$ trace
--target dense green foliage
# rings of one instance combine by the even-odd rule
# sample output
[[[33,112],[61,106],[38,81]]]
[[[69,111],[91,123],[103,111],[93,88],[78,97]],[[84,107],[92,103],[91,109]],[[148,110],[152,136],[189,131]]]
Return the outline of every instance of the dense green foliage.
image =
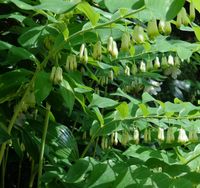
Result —
[[[96,188],[163,187],[180,188],[200,187],[200,152],[199,148],[200,118],[200,110],[198,98],[200,94],[199,64],[200,60],[200,6],[198,0],[123,0],[95,0],[91,1],[71,0],[0,0],[0,147],[0,164],[1,170],[0,187],[23,187]]]

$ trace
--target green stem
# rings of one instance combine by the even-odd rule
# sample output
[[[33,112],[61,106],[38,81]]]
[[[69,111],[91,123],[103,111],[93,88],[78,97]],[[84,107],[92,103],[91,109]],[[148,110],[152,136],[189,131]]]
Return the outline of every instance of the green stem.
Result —
[[[41,148],[39,161],[38,170],[38,180],[37,184],[38,182],[37,187],[40,188],[41,186],[41,180],[40,182],[42,174],[43,162],[44,154],[45,144],[47,132],[48,128],[49,120],[50,109],[51,107],[47,102],[46,107],[46,112],[44,124],[44,128],[41,142]]]
[[[84,150],[81,156],[81,158],[83,158],[89,149],[91,145],[94,141],[96,137],[96,136],[100,130],[102,128],[100,127],[99,127],[96,132],[91,138],[90,141]]]
[[[196,155],[190,159],[185,162],[184,165],[186,165],[197,158],[200,157],[200,153]]]
[[[21,174],[22,164],[22,160],[21,158],[19,165],[18,174],[17,187],[18,188],[20,188],[21,178]]]
[[[31,159],[31,173],[29,183],[29,188],[32,188],[33,186],[34,179],[36,174],[36,171],[34,170],[35,168],[35,163],[33,159]]]

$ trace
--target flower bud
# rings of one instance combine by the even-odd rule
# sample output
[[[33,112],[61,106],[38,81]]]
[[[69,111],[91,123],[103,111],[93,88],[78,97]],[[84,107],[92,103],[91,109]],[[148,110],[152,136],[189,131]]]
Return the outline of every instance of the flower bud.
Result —
[[[123,131],[122,133],[121,140],[121,144],[125,146],[125,144],[126,146],[129,140],[129,135],[127,131]]]
[[[166,142],[168,144],[170,144],[174,142],[175,140],[174,133],[173,132],[173,128],[171,127],[169,127],[167,131]]]
[[[94,59],[101,60],[102,56],[102,52],[101,43],[99,40],[94,46],[93,49],[93,54],[92,55]]]
[[[160,20],[158,27],[159,27],[159,31],[161,34],[168,35],[170,34],[172,29],[171,26],[170,22],[165,22],[167,21]]]
[[[56,69],[55,65],[54,67],[53,65],[50,76],[50,81],[53,82],[54,80]]]
[[[114,79],[114,74],[112,70],[110,70],[109,73],[109,78],[112,82]]]
[[[109,37],[107,47],[108,52],[111,53],[112,52],[113,44],[113,37]]]
[[[80,48],[80,54],[79,52],[80,61],[83,61],[84,59],[84,54],[85,48],[85,44],[82,44]]]
[[[136,25],[133,30],[132,38],[134,42],[134,43],[139,44],[146,42],[145,41],[145,35],[143,27]]]
[[[151,142],[151,130],[147,128],[146,128],[144,132],[144,143],[148,143]]]
[[[131,68],[131,72],[133,75],[137,75],[136,74],[138,71],[137,65],[134,63],[133,63]]]
[[[160,68],[160,61],[158,57],[157,56],[154,62],[154,68],[156,69]]]
[[[65,69],[66,71],[70,71],[70,64],[71,60],[71,56],[70,54],[67,58],[66,64],[65,65]]]
[[[86,47],[84,50],[84,57],[83,61],[86,65],[88,62],[88,52]]]
[[[159,33],[156,20],[152,20],[148,22],[147,29],[147,33],[150,39],[152,39],[159,35]]]
[[[151,60],[148,60],[147,63],[146,67],[147,71],[154,69],[153,68],[153,64]]]
[[[164,129],[160,127],[158,129],[158,140],[160,141],[164,141],[165,137],[164,136]]]
[[[124,51],[129,51],[130,37],[129,33],[125,32],[126,33],[123,33],[121,41],[121,50]]]
[[[167,63],[167,58],[164,54],[164,56],[162,56],[161,62],[161,66],[164,70],[165,69],[169,67],[168,61]]]
[[[184,143],[188,142],[189,139],[188,138],[184,129],[182,128],[180,128],[179,131],[178,139],[178,143],[184,144]]]
[[[133,136],[133,140],[135,144],[139,144],[140,139],[139,132],[139,131],[136,127],[134,130]]]
[[[114,145],[117,145],[118,143],[118,133],[116,132],[114,132]]]
[[[130,70],[129,66],[126,65],[125,68],[125,75],[130,76]]]
[[[54,80],[53,82],[56,86],[56,84],[60,84],[60,81],[61,83],[63,79],[62,72],[62,68],[61,67],[57,67],[56,70]]]
[[[146,72],[146,65],[143,60],[142,62],[141,60],[140,65],[140,71],[142,72]]]
[[[114,40],[112,43],[112,48],[111,55],[115,58],[119,57],[118,56],[118,51],[117,44]]]
[[[192,129],[189,133],[189,141],[194,143],[197,142],[198,142],[198,136],[194,128],[193,131]]]
[[[174,65],[174,59],[172,55],[169,55],[168,57],[168,61],[167,61],[169,65],[175,66]]]
[[[189,11],[189,17],[191,21],[194,21],[195,19],[195,15],[196,17],[195,13],[195,9],[193,1],[190,2]]]
[[[178,28],[180,28],[182,23],[182,18],[181,13],[180,11],[177,15],[176,26]]]
[[[180,60],[178,56],[175,56],[174,61],[175,66],[179,68],[180,66]]]

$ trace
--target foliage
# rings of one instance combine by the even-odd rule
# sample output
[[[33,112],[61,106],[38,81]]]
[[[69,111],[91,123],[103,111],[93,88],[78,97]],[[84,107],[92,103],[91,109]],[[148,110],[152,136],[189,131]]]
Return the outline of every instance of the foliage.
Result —
[[[199,156],[200,110],[198,98],[200,93],[199,72],[200,47],[199,6],[198,1],[152,0],[136,1],[100,0],[87,1],[75,0],[59,0],[55,1],[39,0],[35,1],[27,0],[1,0],[0,5],[0,23],[1,27],[0,38],[0,145],[1,187],[85,187],[89,188],[108,187],[199,187],[200,181]],[[16,171],[11,171],[14,165]]]

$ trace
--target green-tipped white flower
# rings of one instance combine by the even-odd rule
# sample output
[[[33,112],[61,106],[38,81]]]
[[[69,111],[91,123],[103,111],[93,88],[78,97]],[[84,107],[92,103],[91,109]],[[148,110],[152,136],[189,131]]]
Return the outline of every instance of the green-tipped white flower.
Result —
[[[144,143],[148,143],[151,142],[151,130],[147,128],[146,128],[144,132]]]
[[[80,60],[81,62],[84,58],[84,56],[85,44],[82,44],[80,48],[80,53],[79,54]]]
[[[189,141],[188,137],[184,129],[182,128],[180,128],[179,131],[178,139],[178,143],[184,144],[185,143]]]
[[[125,68],[125,75],[130,76],[130,70],[129,66],[126,65]]]
[[[115,58],[119,57],[118,56],[118,51],[117,44],[114,40],[112,43],[112,48],[111,55]]]
[[[172,55],[169,55],[168,58],[168,64],[174,66],[174,59]]]
[[[157,21],[156,20],[152,20],[148,22],[147,29],[147,33],[149,37],[149,38],[153,39],[155,37],[159,35],[159,33],[157,25]]]
[[[133,62],[131,69],[131,72],[134,76],[138,71],[138,69],[136,64],[134,63]]]
[[[197,142],[198,140],[198,136],[195,130],[194,129],[190,131],[189,134],[189,141],[192,142]]]
[[[154,62],[154,68],[156,69],[160,68],[160,61],[158,57],[157,56]]]
[[[139,144],[140,136],[139,135],[139,131],[136,127],[134,130],[133,136],[133,140],[135,144]]]
[[[109,73],[109,78],[112,82],[114,79],[114,75],[113,70],[110,70]]]
[[[146,72],[146,65],[143,60],[142,62],[141,60],[140,65],[140,71],[142,72]]]
[[[158,140],[160,141],[164,141],[165,138],[164,133],[164,129],[159,127],[158,132]]]
[[[107,45],[107,49],[110,54],[112,52],[113,38],[114,37],[109,37]]]
[[[121,44],[121,50],[124,51],[129,51],[130,39],[130,34],[126,32],[122,35]]]
[[[133,30],[132,37],[134,43],[139,44],[146,42],[145,41],[145,35],[143,27],[136,25]]]
[[[114,132],[114,145],[117,145],[118,143],[118,133],[116,132]]]
[[[102,49],[101,42],[99,41],[97,41],[93,48],[93,52],[92,55],[94,59],[101,60],[102,56]]]
[[[153,68],[153,64],[151,60],[148,60],[147,63],[146,67],[147,71],[150,70],[154,69]]]
[[[174,142],[175,140],[174,131],[173,133],[173,128],[171,127],[169,127],[167,131],[166,142],[166,143],[170,144]]]

